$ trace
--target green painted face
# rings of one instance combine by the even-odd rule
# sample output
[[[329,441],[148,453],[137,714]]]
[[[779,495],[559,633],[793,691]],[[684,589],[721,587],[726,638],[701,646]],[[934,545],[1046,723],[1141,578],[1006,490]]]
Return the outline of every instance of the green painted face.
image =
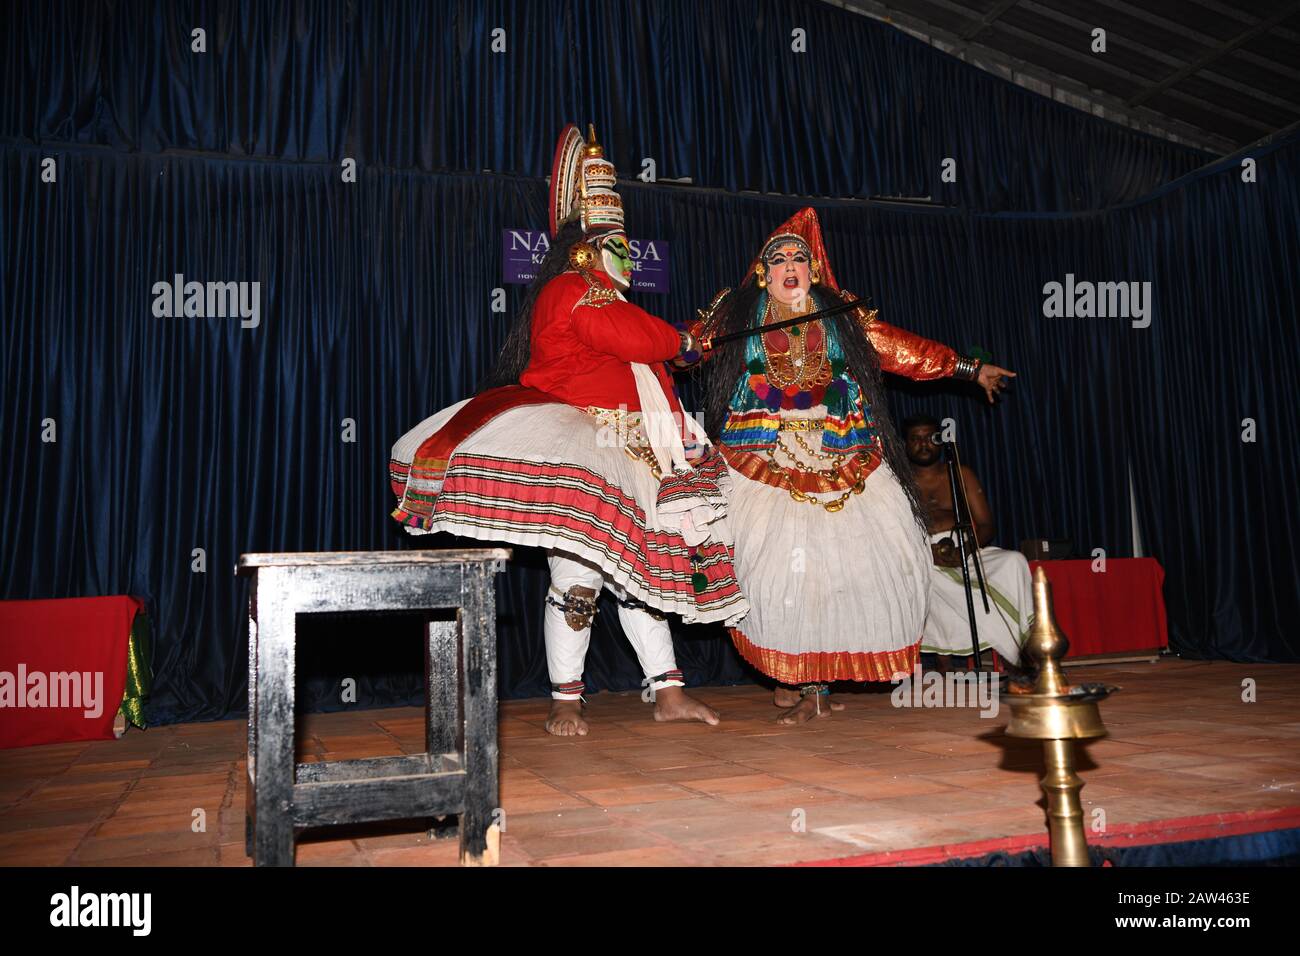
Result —
[[[630,287],[631,277],[633,270],[633,261],[626,237],[620,234],[616,234],[604,240],[601,244],[603,266],[614,282],[622,290]]]

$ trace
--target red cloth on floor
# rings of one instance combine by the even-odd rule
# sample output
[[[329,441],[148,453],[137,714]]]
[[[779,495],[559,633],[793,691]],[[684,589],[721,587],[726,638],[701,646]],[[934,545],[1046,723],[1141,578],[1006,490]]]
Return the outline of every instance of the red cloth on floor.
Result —
[[[1151,558],[1121,559],[1107,558],[1104,572],[1093,572],[1091,560],[1051,560],[1030,562],[1031,570],[1042,565],[1052,586],[1055,617],[1070,643],[1068,658],[1091,655],[1153,650],[1168,646],[1166,610],[1162,590],[1164,572],[1159,563]]]
[[[122,701],[127,677],[129,636],[136,613],[144,608],[140,599],[126,596],[0,602],[0,749],[58,742],[113,738],[113,720]]]

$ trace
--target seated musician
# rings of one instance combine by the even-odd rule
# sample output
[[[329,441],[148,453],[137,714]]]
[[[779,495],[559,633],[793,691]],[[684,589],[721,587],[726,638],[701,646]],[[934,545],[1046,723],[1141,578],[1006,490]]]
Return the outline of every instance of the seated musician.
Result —
[[[948,467],[936,438],[942,429],[939,421],[929,416],[912,416],[902,424],[906,450],[926,513],[933,557],[929,610],[923,629],[922,653],[939,655],[940,665],[963,662],[973,649],[961,561],[954,536],[955,512]],[[996,529],[984,490],[972,469],[963,464],[960,471],[982,559],[990,610],[986,612],[975,569],[974,554],[967,555],[980,651],[992,649],[1012,668],[1019,663],[1021,646],[1027,635],[1033,617],[1032,580],[1028,563],[1021,553],[988,546]]]

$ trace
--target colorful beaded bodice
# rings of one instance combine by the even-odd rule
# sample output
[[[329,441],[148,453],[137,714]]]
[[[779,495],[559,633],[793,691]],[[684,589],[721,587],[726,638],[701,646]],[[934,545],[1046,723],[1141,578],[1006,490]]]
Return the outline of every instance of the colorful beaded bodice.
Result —
[[[765,451],[777,443],[782,410],[807,409],[824,405],[827,413],[822,425],[822,451],[851,454],[875,448],[877,437],[871,410],[864,405],[860,387],[846,372],[844,354],[835,328],[817,321],[752,337],[746,341],[746,375],[737,382],[719,442],[736,451]],[[763,292],[757,303],[751,327],[788,318]],[[814,300],[813,310],[824,307]]]

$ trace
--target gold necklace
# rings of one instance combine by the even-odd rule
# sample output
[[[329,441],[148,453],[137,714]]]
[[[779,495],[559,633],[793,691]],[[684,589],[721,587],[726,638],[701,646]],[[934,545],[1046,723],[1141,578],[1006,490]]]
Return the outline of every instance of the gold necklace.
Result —
[[[822,501],[798,489],[791,481],[787,489],[789,494],[794,501],[821,507],[828,512],[834,513],[843,509],[847,501],[852,495],[861,493],[865,487],[865,478],[861,478],[849,489],[835,499]],[[787,474],[791,469],[784,468],[776,463],[769,452],[769,467],[778,474]],[[822,474],[834,477],[834,472],[822,472]]]
[[[804,470],[797,468],[793,469],[781,466],[775,461],[774,448],[767,451],[768,466],[775,474],[786,477],[787,491],[794,501],[821,507],[828,512],[834,513],[843,509],[849,497],[864,491],[866,478],[860,478],[852,487],[836,498],[823,501],[797,488],[790,474],[791,470]],[[835,469],[813,470],[827,478],[838,478],[839,474]]]
[[[796,441],[810,457],[816,460],[829,463],[833,463],[837,460],[833,454],[823,452],[819,450],[815,450],[806,442],[801,434],[797,431],[792,431],[791,433]]]
[[[841,477],[838,467],[822,468],[807,465],[799,460],[787,449],[778,443],[767,450],[767,457],[778,471],[792,471],[812,474],[816,474],[830,480],[835,480]],[[784,454],[790,457],[791,464],[787,466],[780,465],[775,458],[775,453],[778,449]]]
[[[773,361],[769,350],[766,334],[759,336],[769,383],[781,389],[792,385],[805,391],[810,383],[816,383],[822,374],[827,358],[823,335],[823,346],[816,353],[813,361],[809,361],[806,345],[807,329],[802,329],[799,334],[787,333],[791,348],[782,356],[789,360],[791,372],[790,377],[785,377]],[[787,307],[778,307],[775,299],[769,297],[764,324],[796,317],[796,313]]]

